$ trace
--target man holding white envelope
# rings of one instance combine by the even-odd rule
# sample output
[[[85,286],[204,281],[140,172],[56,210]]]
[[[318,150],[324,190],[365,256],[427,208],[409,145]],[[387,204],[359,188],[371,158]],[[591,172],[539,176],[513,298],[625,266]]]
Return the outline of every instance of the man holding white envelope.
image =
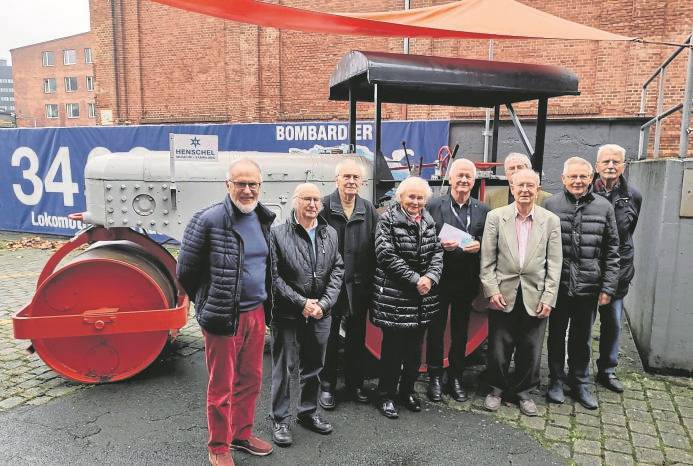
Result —
[[[436,229],[444,251],[444,267],[439,286],[439,299],[441,312],[437,313],[429,325],[427,336],[427,363],[430,377],[428,396],[432,402],[442,401],[443,382],[444,332],[447,322],[448,308],[450,308],[451,331],[447,391],[454,400],[460,402],[466,401],[468,397],[462,382],[462,373],[465,367],[465,352],[467,344],[468,321],[473,301],[479,293],[479,253],[488,207],[470,196],[476,177],[476,166],[468,159],[456,159],[448,169],[450,192],[429,201],[428,209],[436,224]]]

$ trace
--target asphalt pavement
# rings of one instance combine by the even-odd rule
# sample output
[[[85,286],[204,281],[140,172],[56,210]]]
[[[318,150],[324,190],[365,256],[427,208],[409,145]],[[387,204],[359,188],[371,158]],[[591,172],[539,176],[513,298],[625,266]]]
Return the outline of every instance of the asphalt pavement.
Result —
[[[137,465],[152,464],[206,465],[206,421],[204,403],[207,376],[202,351],[187,357],[167,356],[135,378],[125,382],[97,386],[89,390],[80,390],[39,406],[22,406],[0,414],[0,456],[2,463],[17,465],[55,464],[64,465],[121,464]],[[563,460],[546,450],[527,434],[486,415],[457,411],[442,405],[425,404],[421,413],[402,412],[399,420],[387,420],[373,406],[344,401],[336,410],[325,414],[336,428],[331,435],[321,436],[293,424],[294,445],[289,448],[278,448],[267,458],[257,458],[241,453],[233,453],[237,464],[379,464],[418,465],[423,464],[526,465],[565,464]],[[269,357],[265,355],[263,388],[256,414],[256,433],[265,438],[270,439],[270,425],[267,418],[269,398]],[[298,385],[294,379],[294,397]]]

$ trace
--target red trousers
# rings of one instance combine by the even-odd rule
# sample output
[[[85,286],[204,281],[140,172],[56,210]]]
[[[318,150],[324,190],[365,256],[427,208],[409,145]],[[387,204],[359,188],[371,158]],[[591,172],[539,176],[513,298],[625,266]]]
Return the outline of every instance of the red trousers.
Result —
[[[262,305],[255,309],[241,313],[236,336],[214,335],[203,330],[206,360],[209,376],[207,395],[207,411],[209,438],[208,450],[216,454],[228,452],[231,440],[246,440],[251,436],[257,397],[261,391],[263,353],[265,330],[265,320],[264,309]]]

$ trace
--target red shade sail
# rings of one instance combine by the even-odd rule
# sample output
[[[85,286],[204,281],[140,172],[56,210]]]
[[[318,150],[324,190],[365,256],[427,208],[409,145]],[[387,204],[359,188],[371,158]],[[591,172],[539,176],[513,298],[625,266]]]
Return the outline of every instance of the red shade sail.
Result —
[[[433,7],[387,12],[365,13],[325,13],[295,8],[252,0],[152,0],[160,3],[189,11],[239,22],[274,28],[319,33],[346,35],[409,37],[499,39],[521,38],[614,41],[629,41],[635,38],[611,33],[560,18],[528,6],[514,0],[463,0]]]

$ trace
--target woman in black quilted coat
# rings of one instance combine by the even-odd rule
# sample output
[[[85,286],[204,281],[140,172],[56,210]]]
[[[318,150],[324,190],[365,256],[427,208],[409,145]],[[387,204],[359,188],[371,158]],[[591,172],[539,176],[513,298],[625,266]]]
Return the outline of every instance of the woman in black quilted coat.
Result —
[[[397,407],[394,401],[399,380],[399,401],[412,411],[420,411],[422,405],[413,392],[420,362],[422,341],[426,326],[438,309],[438,294],[437,287],[443,267],[443,251],[436,234],[435,222],[424,207],[431,195],[431,190],[426,181],[417,177],[409,177],[398,186],[395,196],[398,202],[387,210],[381,218],[376,229],[375,247],[377,266],[375,275],[374,306],[371,318],[373,324],[381,328],[383,333],[380,374],[378,390],[380,397],[379,409],[384,416],[394,419],[398,417]]]

